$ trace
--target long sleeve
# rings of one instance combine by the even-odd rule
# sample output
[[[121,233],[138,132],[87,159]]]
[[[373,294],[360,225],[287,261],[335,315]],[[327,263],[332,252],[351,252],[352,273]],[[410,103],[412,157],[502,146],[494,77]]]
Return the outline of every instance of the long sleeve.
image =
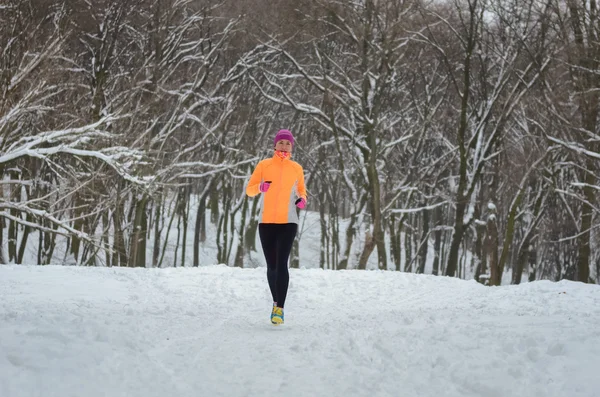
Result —
[[[246,188],[246,194],[250,197],[254,197],[260,194],[259,186],[262,181],[262,162],[259,162],[252,174]]]

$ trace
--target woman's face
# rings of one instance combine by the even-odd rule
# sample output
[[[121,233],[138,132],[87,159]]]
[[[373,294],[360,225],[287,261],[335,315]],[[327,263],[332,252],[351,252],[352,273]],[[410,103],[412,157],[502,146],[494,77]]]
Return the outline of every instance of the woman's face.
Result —
[[[283,139],[278,141],[275,147],[275,149],[281,151],[291,153],[292,149],[292,145],[290,141],[288,140]]]

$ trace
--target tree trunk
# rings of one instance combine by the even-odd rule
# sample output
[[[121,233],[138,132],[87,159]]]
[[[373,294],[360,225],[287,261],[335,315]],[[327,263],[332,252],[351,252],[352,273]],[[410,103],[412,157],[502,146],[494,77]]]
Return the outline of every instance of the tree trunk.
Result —
[[[198,268],[199,264],[199,257],[200,243],[205,241],[206,235],[206,195],[199,198],[199,202],[196,215],[195,227],[194,231],[193,266]]]
[[[231,204],[231,194],[232,196],[231,186],[226,186],[220,189],[223,196],[223,211],[219,218],[217,233],[217,242],[218,248],[217,257],[218,263],[229,264],[229,254],[230,240],[229,223]]]
[[[471,86],[471,59],[477,40],[478,35],[477,28],[476,3],[474,3],[470,11],[468,30],[466,40],[465,56],[462,75],[462,93],[458,92],[461,98],[461,107],[460,120],[457,132],[457,143],[459,151],[459,182],[457,187],[456,202],[455,200],[456,209],[453,234],[445,272],[446,276],[455,276],[457,271],[460,245],[465,234],[464,215],[470,198],[467,192],[468,177],[467,173],[468,157],[468,143],[466,139],[466,135],[468,124],[469,101]]]
[[[157,265],[161,269],[162,265],[166,251],[167,246],[172,225],[172,224],[177,213],[177,209],[175,208],[174,208],[171,215],[167,228],[163,242],[160,258]]]
[[[329,223],[331,231],[330,234],[331,258],[331,268],[338,271],[338,266],[340,259],[340,236],[339,227],[340,223],[339,221],[338,206],[336,205],[330,212],[330,217],[331,221]]]
[[[0,264],[7,264],[4,249],[4,234],[5,222],[5,218],[1,217],[0,218]]]
[[[593,211],[593,207],[589,204],[595,202],[595,194],[593,188],[595,182],[595,178],[590,172],[586,172],[585,177],[586,186],[584,186],[583,190],[586,201],[582,203],[581,220],[581,231],[578,240],[578,260],[575,280],[585,283],[589,283],[590,275],[589,269],[590,265],[591,246],[590,246]],[[588,170],[593,169],[592,161],[591,160],[587,162],[588,164]]]
[[[532,282],[536,280],[537,272],[537,253],[536,248],[531,245],[530,246],[528,260],[529,273],[528,282]]]
[[[422,232],[419,250],[419,262],[418,273],[422,274],[425,272],[425,268],[427,260],[428,252],[429,230],[429,210],[425,209],[423,211],[423,217]],[[423,202],[423,206],[427,205]]]
[[[44,232],[44,248],[42,253],[41,264],[48,265],[51,263],[54,250],[56,246],[56,239],[57,233]],[[53,229],[55,229],[58,227],[49,223],[47,226]]]
[[[368,259],[371,254],[376,246],[376,243],[370,230],[367,230],[365,234],[365,244],[361,255],[359,259],[358,268],[360,270],[365,270],[367,265]]]
[[[10,218],[8,221],[8,258],[9,262],[16,263],[18,255],[17,254],[18,228],[18,223]],[[20,196],[20,189],[16,187],[11,186],[9,196],[11,201],[16,202],[21,201]],[[10,215],[15,218],[20,217],[20,214],[14,209],[10,209]],[[18,173],[13,171],[9,173],[12,180],[18,179]]]
[[[351,253],[353,241],[356,231],[355,226],[358,219],[357,213],[352,213],[346,230],[346,235],[345,248],[341,259],[338,265],[338,269],[342,270],[347,269]],[[359,263],[359,269],[360,267],[360,261]],[[366,267],[366,260],[365,265]]]
[[[473,251],[474,279],[478,282],[485,283],[485,280],[480,280],[480,276],[483,274],[486,274],[486,262],[484,259],[483,241],[485,233],[486,226],[487,225],[480,221],[481,215],[481,207],[478,203],[475,208],[474,217],[478,220],[475,225],[475,229],[476,237]]]
[[[292,250],[290,256],[290,260],[289,267],[298,269],[300,267],[299,254],[299,242],[297,238],[293,240]]]
[[[511,283],[516,285],[520,284],[522,278],[522,274],[530,256],[530,251],[531,249],[529,240],[524,240],[522,244],[521,250],[519,251],[517,261],[517,265],[514,271],[513,271]]]
[[[42,253],[44,249],[44,232],[41,231],[43,230],[39,230],[38,237],[38,242],[37,259],[37,263],[38,265],[42,265]]]
[[[181,263],[181,267],[185,267],[186,261],[187,236],[188,232],[188,218],[190,202],[190,195],[189,190],[186,186],[184,189],[183,199],[186,200],[182,204],[182,219],[183,227],[182,246]]]
[[[596,284],[600,284],[600,257],[599,255],[597,259],[596,257]],[[1,261],[0,263],[2,263]]]
[[[498,231],[496,221],[496,212],[492,209],[487,222],[487,249],[486,249],[489,260],[490,276],[489,286],[500,286],[502,274],[498,266]]]
[[[248,213],[248,203],[249,199],[246,195],[243,199],[242,209],[241,216],[241,222],[239,228],[239,236],[238,243],[234,260],[234,266],[242,268],[244,267],[244,256],[245,246],[244,242],[245,238],[244,233],[246,230],[246,224]],[[232,221],[233,224],[233,218]]]
[[[455,276],[457,270],[460,245],[463,239],[464,231],[463,219],[465,208],[465,203],[457,203],[456,215],[455,220],[452,237],[445,273],[446,276]]]
[[[320,268],[324,269],[329,268],[329,263],[326,264],[326,260],[328,263],[329,257],[326,253],[329,248],[328,229],[326,216],[325,211],[325,205],[321,204],[319,207],[319,217],[321,234],[320,239],[320,245],[319,262]],[[322,203],[326,202],[324,190],[321,190],[319,197],[320,202]]]
[[[245,235],[245,246],[248,251],[257,251],[256,246],[256,239],[258,227],[259,222],[257,218],[259,213],[259,199],[254,199],[253,202],[250,217],[250,221],[247,228]]]
[[[114,231],[113,254],[112,262],[114,266],[128,266],[128,262],[124,232],[123,227],[124,207],[123,200],[118,184],[117,196],[113,213],[113,227]]]
[[[581,126],[591,135],[598,132],[598,117],[600,110],[600,78],[597,72],[600,62],[600,45],[598,37],[600,25],[600,19],[596,1],[584,2],[570,0],[566,2],[570,13],[568,21],[575,46],[571,46],[575,54],[572,75],[573,83],[578,90],[577,95],[581,120]],[[585,283],[589,282],[589,272],[591,248],[590,244],[593,213],[593,203],[595,203],[595,193],[593,188],[598,170],[592,158],[588,156],[585,160],[585,166],[583,178],[584,185],[583,192],[585,200],[582,204],[578,241],[578,258],[575,279]],[[577,136],[580,142],[584,143],[584,147],[591,152],[598,152],[600,148],[597,140],[589,139],[589,135],[578,131]]]
[[[378,269],[387,269],[387,257],[385,247],[385,234],[383,230],[381,207],[381,193],[378,172],[376,166],[376,160],[377,150],[373,141],[375,141],[375,133],[371,130],[369,140],[371,143],[371,152],[368,157],[367,173],[369,181],[369,202],[372,230],[369,243],[365,243],[365,245],[359,261],[359,268],[366,268],[368,259],[376,246],[377,247],[378,257]]]
[[[391,259],[395,267],[396,271],[401,271],[401,256],[400,249],[401,251],[400,241],[398,236],[401,232],[402,226],[401,222],[397,232],[396,227],[396,214],[392,213],[390,217],[389,223],[390,243],[390,247]]]
[[[9,223],[8,232],[8,254],[9,262],[16,262],[17,258],[17,240],[18,232],[17,223],[11,219],[7,222]],[[10,212],[14,217],[17,212],[11,209]]]
[[[19,249],[16,263],[19,264],[23,264],[25,250],[28,242],[28,238],[31,230],[31,226],[24,226]],[[31,223],[32,221],[33,223],[33,216],[28,213],[26,216],[26,221]]]
[[[80,194],[75,192],[74,197],[75,204],[74,202],[73,216],[75,219],[73,225],[73,229],[79,231],[83,231],[83,227],[84,223],[83,218],[83,210],[85,203]],[[71,240],[71,252],[76,262],[78,261],[80,252],[81,242],[80,238],[75,235],[72,235]]]
[[[181,194],[178,194],[177,205],[176,204],[177,209],[176,210],[178,222],[177,225],[177,233],[176,242],[173,254],[173,267],[176,268],[177,264],[178,252],[181,241],[181,221],[182,219],[180,207],[181,205],[180,199],[181,201]]]
[[[146,246],[147,224],[147,219],[146,208],[148,200],[147,196],[143,195],[135,204],[134,220],[132,226],[132,230],[130,242],[130,259],[128,265],[130,267],[146,267]]]
[[[105,254],[105,261],[107,267],[111,267],[110,242],[109,240],[110,228],[110,221],[108,211],[104,211],[101,216],[102,220],[102,243],[104,248]]]
[[[210,205],[211,213],[210,217],[211,223],[215,225],[220,222],[219,199],[219,193],[218,189],[211,189],[210,194],[209,192],[210,201]]]
[[[404,264],[404,272],[412,272],[412,267],[411,269],[412,261],[412,237],[411,239],[412,230],[408,228],[407,228],[404,235],[404,247],[405,251]],[[409,221],[411,220],[406,220]]]
[[[439,273],[439,266],[441,262],[441,252],[442,232],[441,228],[442,224],[442,219],[443,215],[441,207],[436,207],[434,211],[434,224],[436,229],[434,232],[434,254],[432,274],[437,276]]]
[[[226,243],[222,242],[223,237],[222,234],[223,225],[224,221],[223,217],[220,217],[220,218],[217,225],[216,235],[217,251],[217,263],[220,264],[226,264],[224,260],[225,255],[225,251],[224,246]]]
[[[163,222],[162,215],[163,217],[162,205],[163,207],[163,199],[162,194],[159,194],[154,202],[154,238],[152,258],[152,268],[157,267],[160,254],[160,245],[162,228],[161,225]]]

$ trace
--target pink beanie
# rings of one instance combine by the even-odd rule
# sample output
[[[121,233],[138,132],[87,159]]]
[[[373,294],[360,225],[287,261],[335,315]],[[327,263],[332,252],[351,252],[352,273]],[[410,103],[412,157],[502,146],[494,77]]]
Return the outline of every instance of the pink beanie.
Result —
[[[275,146],[279,140],[289,140],[293,146],[294,142],[294,138],[292,134],[289,130],[281,129],[283,130],[279,130],[275,137],[274,142]]]

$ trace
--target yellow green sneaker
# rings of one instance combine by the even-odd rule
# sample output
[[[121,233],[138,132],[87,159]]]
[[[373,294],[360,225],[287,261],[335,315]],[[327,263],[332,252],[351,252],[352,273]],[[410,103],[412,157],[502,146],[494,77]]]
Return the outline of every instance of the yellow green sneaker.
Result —
[[[277,325],[283,324],[284,322],[284,317],[283,308],[273,306],[273,308],[271,316],[271,320],[272,324]]]

